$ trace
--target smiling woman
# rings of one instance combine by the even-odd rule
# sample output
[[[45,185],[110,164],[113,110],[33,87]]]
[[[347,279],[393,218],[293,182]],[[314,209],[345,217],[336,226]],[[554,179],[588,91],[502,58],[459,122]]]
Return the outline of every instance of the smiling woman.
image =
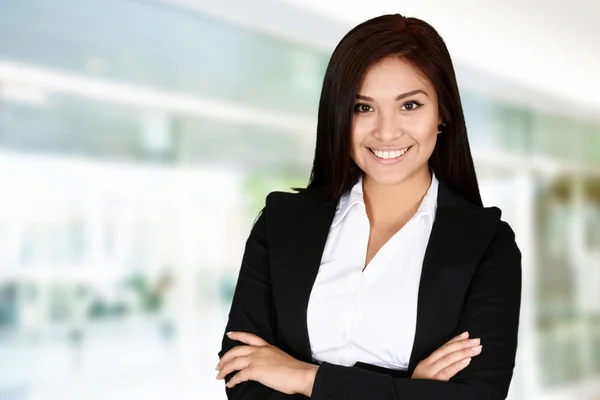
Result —
[[[269,194],[248,238],[219,358],[217,379],[227,379],[227,394],[230,399],[275,399],[311,397],[317,399],[441,399],[471,400],[506,399],[515,363],[521,295],[521,256],[512,230],[497,207],[484,208],[480,196],[452,62],[443,40],[431,26],[421,20],[388,14],[365,22],[349,32],[335,49],[326,72],[319,107],[315,157],[309,184],[294,194],[278,192]]]

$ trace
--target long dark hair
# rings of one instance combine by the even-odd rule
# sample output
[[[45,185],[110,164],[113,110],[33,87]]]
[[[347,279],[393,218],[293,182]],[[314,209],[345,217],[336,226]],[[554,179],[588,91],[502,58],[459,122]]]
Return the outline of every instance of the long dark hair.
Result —
[[[351,158],[351,132],[354,102],[362,79],[369,66],[386,57],[397,56],[409,62],[428,79],[437,92],[440,116],[446,125],[438,136],[437,143],[428,163],[438,179],[454,191],[472,203],[482,206],[477,180],[469,145],[464,117],[453,65],[445,43],[433,27],[421,20],[396,14],[377,17],[362,23],[346,34],[333,52],[325,74],[319,105],[315,156],[308,187],[295,190],[329,200],[336,199],[357,182],[362,171]]]

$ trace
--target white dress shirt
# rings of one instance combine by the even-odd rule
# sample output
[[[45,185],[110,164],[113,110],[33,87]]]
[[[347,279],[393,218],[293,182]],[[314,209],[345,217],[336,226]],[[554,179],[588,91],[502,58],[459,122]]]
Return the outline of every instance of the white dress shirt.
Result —
[[[432,172],[432,182],[415,215],[381,247],[364,271],[370,228],[363,197],[362,179],[350,190],[340,197],[324,250],[319,270],[309,298],[307,317],[308,332],[313,359],[319,362],[326,361],[337,365],[352,366],[358,361],[398,370],[407,370],[412,350],[416,327],[418,290],[424,256],[434,220],[437,204],[438,180]]]

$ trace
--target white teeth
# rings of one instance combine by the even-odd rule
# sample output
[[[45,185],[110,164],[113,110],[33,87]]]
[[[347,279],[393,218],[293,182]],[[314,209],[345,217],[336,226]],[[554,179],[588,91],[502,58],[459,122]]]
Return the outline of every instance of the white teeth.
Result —
[[[384,159],[392,159],[397,158],[403,155],[408,149],[407,147],[406,149],[393,151],[384,151],[370,150],[378,157]]]

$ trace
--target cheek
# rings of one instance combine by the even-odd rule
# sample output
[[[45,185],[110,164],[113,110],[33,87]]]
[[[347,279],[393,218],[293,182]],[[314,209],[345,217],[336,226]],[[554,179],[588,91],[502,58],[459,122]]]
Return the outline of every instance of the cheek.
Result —
[[[366,128],[364,123],[354,122],[352,126],[351,139],[351,153],[353,158],[361,147],[364,141],[367,137],[369,132]]]
[[[432,118],[428,116],[428,117],[414,123],[411,130],[412,135],[414,140],[416,140],[420,144],[425,146],[434,145],[437,139],[437,118]]]
[[[429,145],[434,144],[437,139],[437,131],[435,126],[434,128],[426,129],[419,130],[419,131],[414,133],[414,139],[422,145]]]

